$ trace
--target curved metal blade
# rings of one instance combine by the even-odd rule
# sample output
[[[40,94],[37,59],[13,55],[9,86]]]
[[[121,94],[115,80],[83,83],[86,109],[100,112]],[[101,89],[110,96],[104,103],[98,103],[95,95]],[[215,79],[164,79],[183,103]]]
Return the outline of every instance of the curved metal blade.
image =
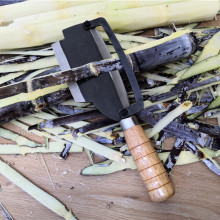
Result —
[[[114,83],[116,89],[120,99],[123,107],[127,107],[129,106],[129,102],[126,90],[124,84],[120,75],[119,71],[111,71],[110,74]],[[100,34],[97,30],[98,29],[92,29],[90,30],[93,36],[99,50],[103,58],[103,59],[107,59],[112,57],[107,47]]]
[[[77,83],[69,84],[70,89],[75,101],[80,101],[92,102],[103,114],[112,119],[119,122],[121,118],[119,110],[129,105],[125,88],[121,79],[120,74],[116,72],[111,74],[109,73],[102,74],[98,77],[94,77],[87,80],[82,80]],[[99,34],[96,29],[92,29],[88,31],[86,31],[81,24],[65,29],[63,32],[65,38],[57,44],[57,43],[53,45],[54,51],[62,70],[77,67],[94,61],[98,61],[109,57],[110,55],[104,42]]]

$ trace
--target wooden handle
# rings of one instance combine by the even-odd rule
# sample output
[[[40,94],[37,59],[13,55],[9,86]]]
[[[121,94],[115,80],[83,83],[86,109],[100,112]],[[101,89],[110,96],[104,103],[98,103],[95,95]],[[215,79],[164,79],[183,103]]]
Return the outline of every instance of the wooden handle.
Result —
[[[150,139],[146,135],[144,131],[140,125],[136,125],[129,128],[124,131],[126,141],[129,149],[137,166],[137,168],[146,187],[149,193],[151,200],[155,202],[161,202],[169,198],[174,195],[175,191],[173,185],[170,180],[165,169],[155,150],[152,146]]]

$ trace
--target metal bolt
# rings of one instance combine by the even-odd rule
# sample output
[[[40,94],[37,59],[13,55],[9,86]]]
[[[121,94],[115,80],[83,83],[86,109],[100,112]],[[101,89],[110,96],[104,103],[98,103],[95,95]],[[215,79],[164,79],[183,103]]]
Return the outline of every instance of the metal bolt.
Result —
[[[127,116],[128,112],[128,110],[126,109],[121,109],[120,112],[121,116],[123,117]]]
[[[89,21],[85,21],[84,24],[85,28],[89,28],[91,26],[91,22]]]

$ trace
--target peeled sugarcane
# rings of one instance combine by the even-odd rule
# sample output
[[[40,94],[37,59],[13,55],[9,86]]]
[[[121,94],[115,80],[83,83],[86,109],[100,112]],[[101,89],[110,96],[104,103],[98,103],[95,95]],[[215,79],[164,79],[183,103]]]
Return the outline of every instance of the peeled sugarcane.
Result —
[[[0,29],[0,50],[6,50],[16,48],[22,48],[45,44],[61,40],[63,37],[62,30],[66,28],[83,22],[86,20],[90,20],[99,17],[105,17],[114,31],[120,33],[144,29],[164,25],[168,25],[171,23],[179,24],[197,21],[212,20],[219,9],[219,0],[205,1],[199,2],[199,8],[198,5],[198,1],[193,0],[191,1],[187,1],[175,3],[158,5],[135,8],[105,11],[92,11],[79,16],[62,19],[58,19],[53,21],[40,23],[41,24],[31,24],[2,27]],[[16,33],[16,38],[14,38],[14,33]],[[119,3],[113,2],[117,5]],[[186,8],[186,10],[182,9]]]
[[[54,21],[54,20],[67,19],[75,17],[81,17],[81,15],[85,14],[98,13],[102,12],[105,13],[109,11],[112,11],[126,9],[138,8],[142,7],[155,5],[168,4],[177,2],[179,1],[165,1],[167,0],[159,1],[150,1],[146,0],[144,1],[138,0],[134,1],[134,0],[117,1],[111,0],[106,0],[108,1],[95,2],[95,3],[88,1],[89,2],[85,5],[81,5],[62,9],[39,14],[36,16],[37,15],[32,15],[19,18],[14,20],[12,24],[9,24],[14,26],[18,25],[37,24],[46,23]],[[186,0],[180,0],[183,1],[188,1]]]
[[[20,3],[7,5],[5,6],[0,7],[0,24],[7,24],[11,22],[16,18],[22,17],[30,15],[34,15],[50,11],[57,10],[70,7],[73,6],[91,3],[94,2],[103,1],[101,0],[88,0],[90,1],[84,0],[79,1],[77,0],[29,0]],[[11,3],[13,3],[12,0]]]
[[[60,90],[64,90],[68,87],[66,83],[98,75],[101,73],[117,69],[120,70],[122,69],[121,63],[119,59],[114,59],[110,60],[106,60],[92,63],[76,68],[72,70],[58,73],[55,73],[45,76],[14,84],[9,86],[0,87],[0,124],[23,115],[27,115],[38,111],[50,105],[52,96],[54,98],[53,102],[57,103],[62,100],[56,95]],[[129,59],[133,67],[134,72],[143,71],[147,69],[152,69],[164,63],[168,62],[191,55],[196,50],[196,43],[194,38],[184,32],[176,33],[166,39],[162,39],[154,42],[152,47],[147,44],[136,48],[141,50],[129,54]],[[151,60],[155,60],[156,58],[157,62],[151,62]],[[176,45],[182,45],[181,48]],[[126,52],[129,53],[130,49]],[[13,110],[15,107],[17,110]]]

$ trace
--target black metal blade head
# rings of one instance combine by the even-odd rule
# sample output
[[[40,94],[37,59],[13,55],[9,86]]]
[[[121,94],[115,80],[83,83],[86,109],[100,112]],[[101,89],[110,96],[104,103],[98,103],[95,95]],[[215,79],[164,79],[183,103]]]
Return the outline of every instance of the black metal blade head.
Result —
[[[85,101],[94,103],[98,110],[108,117],[116,121],[120,121],[121,118],[118,110],[123,108],[122,104],[114,84],[112,79],[109,73],[105,73],[100,75],[99,77],[91,78],[90,79],[81,81],[77,83],[79,87],[81,93]],[[80,24],[64,30],[63,32],[64,36],[64,40],[60,41],[60,45],[67,60],[69,64],[70,68],[77,67],[86,64],[90,62],[99,61],[103,59],[103,58],[98,48],[94,38],[90,30],[85,30],[82,24]]]
[[[101,25],[109,37],[112,44],[114,46],[123,66],[132,88],[134,92],[136,103],[129,105],[127,94],[123,83],[119,74],[115,74],[114,72],[101,74],[100,76],[85,80],[75,83],[69,84],[70,91],[76,101],[80,101],[93,102],[102,113],[113,120],[117,121],[135,114],[143,108],[143,101],[139,86],[132,70],[131,65],[126,56],[118,41],[107,22],[104,18],[100,18],[85,22],[82,24],[76,25],[63,31],[64,36],[64,40],[56,43],[53,46],[54,51],[62,70],[65,70],[83,65],[92,62],[104,59],[109,58],[107,54],[108,51],[103,41],[97,33],[96,27]]]

